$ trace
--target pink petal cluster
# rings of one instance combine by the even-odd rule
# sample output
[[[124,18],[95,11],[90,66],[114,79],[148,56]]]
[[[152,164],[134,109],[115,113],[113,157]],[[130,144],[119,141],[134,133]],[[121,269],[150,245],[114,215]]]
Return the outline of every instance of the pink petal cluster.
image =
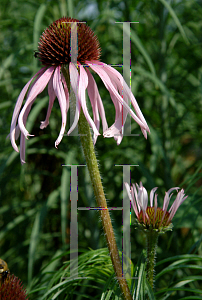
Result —
[[[126,189],[129,197],[132,203],[133,208],[138,219],[139,221],[140,213],[142,212],[143,217],[143,221],[145,224],[147,220],[150,225],[150,217],[147,212],[149,207],[154,209],[153,224],[151,225],[154,225],[156,216],[157,214],[157,194],[155,194],[157,187],[153,188],[150,193],[150,204],[148,207],[148,194],[145,188],[143,186],[141,181],[139,186],[136,182],[136,187],[133,183],[130,190],[129,183],[125,183]],[[164,201],[162,211],[162,215],[160,223],[158,227],[160,228],[165,218],[165,217],[167,213],[168,217],[164,225],[164,226],[168,226],[171,222],[176,212],[179,207],[188,196],[185,196],[184,191],[182,188],[178,193],[176,198],[169,210],[167,211],[170,200],[173,194],[169,194],[174,190],[179,190],[179,187],[175,187],[170,189],[166,192],[165,193]]]
[[[99,136],[100,118],[101,116],[104,137],[114,137],[119,145],[123,137],[123,127],[128,113],[140,126],[143,134],[147,139],[147,132],[150,132],[149,128],[133,95],[119,72],[110,66],[98,61],[86,61],[85,67],[79,63],[77,67],[72,63],[69,64],[70,82],[76,97],[76,110],[73,124],[67,133],[68,135],[74,130],[78,123],[81,107],[85,116],[94,133],[94,145],[96,142],[98,134]],[[12,145],[15,151],[19,152],[16,142],[21,132],[20,143],[20,153],[21,163],[25,163],[25,138],[28,139],[29,133],[26,129],[26,122],[32,106],[36,98],[45,88],[48,83],[49,104],[45,121],[42,122],[40,128],[43,129],[48,125],[51,112],[55,98],[57,97],[60,107],[62,118],[62,122],[59,135],[55,143],[56,149],[65,133],[67,114],[70,105],[69,92],[63,75],[61,71],[61,66],[52,66],[48,68],[44,67],[32,77],[22,90],[17,100],[13,114],[10,131],[10,137]],[[88,68],[90,68],[99,75],[110,95],[116,111],[114,124],[109,128],[106,120],[104,107],[95,81]],[[86,89],[91,103],[93,114],[93,121],[90,116],[87,108],[85,95]],[[136,114],[131,110],[128,104],[130,99]],[[27,92],[27,98],[22,110],[21,108]],[[36,78],[30,88],[29,87],[34,78]]]

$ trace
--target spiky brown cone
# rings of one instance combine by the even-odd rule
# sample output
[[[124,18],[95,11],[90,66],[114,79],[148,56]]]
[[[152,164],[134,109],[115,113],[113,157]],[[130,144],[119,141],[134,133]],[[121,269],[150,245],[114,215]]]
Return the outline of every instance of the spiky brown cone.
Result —
[[[28,299],[25,288],[24,288],[20,279],[14,275],[9,275],[4,281],[0,288],[0,299],[3,300],[26,300]]]
[[[52,23],[43,33],[40,39],[38,50],[34,56],[39,58],[43,65],[51,66],[67,64],[71,63],[70,48],[71,24],[73,22],[77,22],[78,49],[77,61],[82,64],[85,64],[85,61],[99,60],[101,50],[97,36],[94,33],[83,21],[83,23],[76,19],[68,18],[69,17],[64,17]]]

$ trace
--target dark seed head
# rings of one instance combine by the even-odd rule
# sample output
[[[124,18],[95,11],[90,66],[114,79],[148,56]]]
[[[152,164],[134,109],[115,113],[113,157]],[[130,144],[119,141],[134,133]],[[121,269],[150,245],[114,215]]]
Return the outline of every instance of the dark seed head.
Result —
[[[71,42],[70,43],[71,31],[71,22],[77,22],[77,46],[78,44],[77,62],[78,62],[84,65],[86,61],[99,60],[101,50],[97,36],[94,33],[85,23],[82,23],[78,20],[66,17],[63,17],[50,25],[43,33],[40,39],[38,50],[34,56],[39,58],[43,65],[47,65],[48,66],[52,65],[56,66],[65,64],[69,64],[71,61],[71,54],[75,49],[70,50]]]
[[[13,275],[9,275],[4,281],[0,288],[0,299],[9,300],[26,300],[28,299],[26,291],[21,282],[20,279]]]

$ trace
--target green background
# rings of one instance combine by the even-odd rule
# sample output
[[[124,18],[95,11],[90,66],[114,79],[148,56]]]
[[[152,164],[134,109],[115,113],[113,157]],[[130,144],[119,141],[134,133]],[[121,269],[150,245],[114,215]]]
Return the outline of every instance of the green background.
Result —
[[[148,191],[158,185],[158,204],[162,206],[164,194],[171,187],[178,186],[185,189],[185,193],[189,196],[182,205],[173,220],[174,230],[165,234],[160,237],[157,252],[157,261],[180,254],[195,254],[201,257],[202,221],[202,175],[201,171],[202,159],[202,57],[201,53],[202,37],[202,1],[125,1],[25,1],[17,0],[9,1],[1,0],[0,7],[0,186],[0,257],[7,262],[12,273],[19,277],[30,292],[35,288],[35,280],[54,256],[62,255],[51,267],[53,274],[70,256],[61,254],[69,249],[70,203],[69,199],[70,173],[62,164],[85,164],[78,137],[64,137],[58,148],[54,148],[61,124],[61,116],[59,104],[55,101],[50,120],[50,124],[44,131],[40,130],[40,122],[45,119],[48,102],[47,88],[38,96],[28,118],[27,127],[28,131],[35,136],[28,139],[26,154],[26,164],[21,167],[19,155],[13,150],[8,137],[13,111],[18,95],[26,83],[42,67],[34,56],[41,33],[54,21],[66,15],[87,22],[98,37],[102,51],[101,60],[108,64],[123,64],[123,25],[114,23],[123,21],[138,22],[140,24],[131,24],[131,88],[150,128],[151,133],[145,141],[138,125],[132,119],[132,133],[141,135],[132,137],[124,136],[122,143],[118,146],[113,138],[107,139],[99,136],[95,147],[99,161],[105,191],[109,206],[122,206],[123,179],[122,168],[114,165],[132,164],[140,166],[131,168],[131,182],[142,182]],[[99,249],[106,246],[98,211],[78,211],[79,249]],[[78,173],[79,197],[78,206],[96,206],[94,197],[86,168],[81,167]],[[132,260],[135,265],[144,247],[144,235],[133,227],[135,215],[132,210],[131,242]],[[105,109],[108,125],[113,125],[115,113],[111,98],[99,77],[94,75]],[[201,272],[188,268],[160,278],[156,286],[157,291],[173,283],[173,278],[178,279],[189,275],[195,276]],[[122,211],[115,211],[111,214],[119,251],[122,244]],[[196,294],[189,291],[175,291],[168,299],[179,299]],[[196,280],[187,287],[201,289],[201,280]],[[99,300],[102,289],[96,292]],[[89,297],[95,292],[88,289]],[[157,268],[157,273],[162,270],[160,264]],[[77,294],[85,292],[78,288]],[[121,74],[123,68],[118,68]],[[196,264],[201,267],[201,261]]]

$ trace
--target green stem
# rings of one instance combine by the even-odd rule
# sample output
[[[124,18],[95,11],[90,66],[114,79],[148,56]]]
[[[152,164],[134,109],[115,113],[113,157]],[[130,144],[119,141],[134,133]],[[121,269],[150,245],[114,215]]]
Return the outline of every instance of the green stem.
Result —
[[[81,112],[78,125],[80,136],[81,142],[86,160],[94,192],[98,207],[107,208],[107,204],[103,188],[99,171],[98,164],[95,153],[89,125],[82,111]],[[115,272],[119,282],[120,287],[124,296],[124,299],[131,300],[132,299],[126,280],[122,275],[122,266],[120,260],[118,249],[116,243],[112,225],[111,220],[108,209],[100,210],[102,222],[109,251]]]
[[[116,242],[109,212],[107,208],[107,204],[102,184],[99,170],[91,134],[89,125],[81,109],[78,125],[79,132],[82,146],[90,176],[94,192],[98,207],[106,208],[101,210],[100,209],[101,218],[103,227],[105,234],[110,255],[112,262],[121,290],[123,294],[123,298],[126,300],[133,300],[125,278],[122,273],[122,267],[117,246]],[[68,88],[69,86],[68,75],[67,71],[63,67],[62,71],[65,77]]]
[[[149,283],[153,290],[155,286],[155,277],[154,272],[156,261],[156,253],[158,238],[159,233],[158,232],[151,229],[146,232],[147,252],[147,278]]]

